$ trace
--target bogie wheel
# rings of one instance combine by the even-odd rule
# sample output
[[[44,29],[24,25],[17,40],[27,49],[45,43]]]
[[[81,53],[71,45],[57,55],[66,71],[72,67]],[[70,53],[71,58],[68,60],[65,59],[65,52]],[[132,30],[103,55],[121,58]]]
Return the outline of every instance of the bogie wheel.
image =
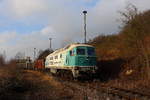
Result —
[[[60,77],[66,80],[73,80],[73,76],[71,71],[67,70],[59,70],[59,77]]]

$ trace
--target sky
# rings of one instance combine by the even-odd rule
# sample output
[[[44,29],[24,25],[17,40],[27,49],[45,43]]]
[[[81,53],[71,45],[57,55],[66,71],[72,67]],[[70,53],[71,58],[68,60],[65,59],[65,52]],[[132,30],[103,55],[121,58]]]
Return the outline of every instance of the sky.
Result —
[[[33,52],[35,47],[37,54],[40,50],[44,50],[49,48],[49,38],[53,38],[52,41],[52,48],[55,49],[62,48],[68,44],[77,42],[82,43],[84,39],[83,40],[84,35],[83,24],[83,15],[82,11],[87,9],[87,40],[91,39],[101,34],[113,34],[118,33],[120,29],[118,28],[122,22],[118,21],[120,17],[119,11],[123,11],[126,6],[131,3],[137,7],[139,11],[144,11],[150,9],[150,0],[0,0],[0,53],[6,55],[7,59],[13,58],[19,52],[25,53],[25,56],[29,56],[33,57]]]

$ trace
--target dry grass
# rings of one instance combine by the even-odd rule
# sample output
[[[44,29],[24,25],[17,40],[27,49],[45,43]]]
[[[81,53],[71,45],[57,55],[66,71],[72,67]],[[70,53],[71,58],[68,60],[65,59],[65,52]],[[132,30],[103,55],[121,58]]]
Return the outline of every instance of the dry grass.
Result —
[[[0,69],[1,74],[0,75],[0,80],[1,78],[0,85],[0,100],[38,100],[82,100],[83,96],[82,96],[78,90],[75,90],[67,86],[56,80],[52,77],[44,73],[36,71],[26,70],[19,69],[13,70],[9,70],[9,68],[3,68],[5,69]],[[80,97],[81,95],[82,97]]]
[[[143,82],[143,80],[136,81],[130,81],[114,80],[110,80],[106,82],[95,82],[95,85],[93,81],[93,83],[84,83],[80,86],[80,84],[72,83],[68,81],[66,82],[62,82],[55,79],[57,78],[48,75],[48,74],[41,72],[30,70],[24,70],[17,68],[13,67],[12,69],[8,67],[4,67],[6,68],[0,68],[0,93],[0,100],[88,100],[94,100],[92,99],[98,100],[102,100],[104,99],[99,99],[101,95],[96,89],[94,89],[90,88],[90,86],[93,87],[93,86],[99,88],[101,85],[118,87],[120,88],[131,89],[135,89],[140,87],[143,88],[149,88],[150,85],[148,81]]]

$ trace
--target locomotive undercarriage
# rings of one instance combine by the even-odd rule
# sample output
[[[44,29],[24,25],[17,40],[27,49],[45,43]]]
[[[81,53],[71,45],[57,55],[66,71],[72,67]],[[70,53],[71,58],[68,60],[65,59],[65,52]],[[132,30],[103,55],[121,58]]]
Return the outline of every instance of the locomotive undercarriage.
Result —
[[[50,68],[50,72],[56,75],[63,77],[67,77],[72,79],[73,78],[86,77],[84,76],[89,77],[93,77],[96,72],[96,67],[69,67],[61,69],[59,69],[55,67],[56,68]]]

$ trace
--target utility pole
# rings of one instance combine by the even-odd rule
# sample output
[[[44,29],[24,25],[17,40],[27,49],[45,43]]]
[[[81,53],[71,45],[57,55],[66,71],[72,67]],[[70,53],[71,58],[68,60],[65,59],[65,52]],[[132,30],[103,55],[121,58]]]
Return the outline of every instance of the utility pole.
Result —
[[[34,48],[34,61],[36,57],[36,48]]]
[[[84,43],[86,43],[86,17],[87,11],[83,11],[84,17]]]
[[[52,46],[51,41],[52,43],[52,38],[49,38],[50,42],[50,50],[52,50]]]

